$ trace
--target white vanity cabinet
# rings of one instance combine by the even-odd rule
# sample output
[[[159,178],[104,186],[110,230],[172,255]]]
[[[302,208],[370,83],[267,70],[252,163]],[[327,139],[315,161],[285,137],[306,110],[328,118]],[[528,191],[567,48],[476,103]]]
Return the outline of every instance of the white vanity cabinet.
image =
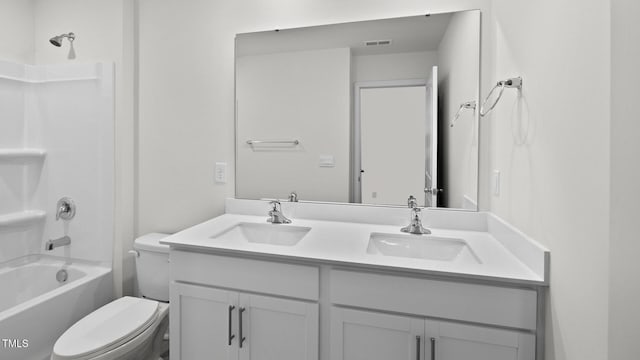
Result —
[[[449,322],[428,320],[423,318],[388,314],[379,312],[332,307],[331,312],[331,360],[385,360],[389,359],[408,360],[533,360],[535,353],[535,336],[529,333],[478,326],[465,325]]]
[[[485,360],[535,360],[535,336],[531,333],[520,331],[499,329],[481,326],[461,324],[443,321],[427,321],[425,323],[425,356],[421,359],[430,360],[457,360],[462,359]]]
[[[171,296],[170,301],[171,305],[170,312],[170,350],[172,359],[203,359],[207,358],[225,360],[238,359],[238,347],[229,345],[229,335],[235,330],[231,328],[234,320],[232,310],[237,308],[237,295],[229,291],[187,284],[172,283],[170,290]]]
[[[318,360],[318,304],[300,301],[240,293],[239,310],[245,309],[246,314],[243,318],[245,322],[242,337],[246,337],[243,346],[239,351],[239,360],[269,360],[273,359],[292,360]]]
[[[386,314],[378,312],[357,310],[331,307],[331,360],[407,360],[424,359],[421,355],[424,351],[424,344],[417,339],[424,339],[424,319],[414,317]]]
[[[536,360],[536,331],[539,327],[537,315],[539,308],[537,292],[531,289],[459,282],[412,276],[403,276],[339,269],[330,269],[331,325],[331,360],[385,359],[448,360]],[[370,352],[363,353],[362,347],[375,349]],[[411,315],[391,315],[395,313]]]
[[[430,276],[400,271],[365,268],[347,264],[312,263],[242,254],[204,253],[171,249],[171,359],[185,360],[211,358],[217,359],[270,360],[541,360],[543,347],[536,339],[542,339],[542,291],[539,287],[488,281]]]
[[[318,335],[319,325],[317,295],[317,268],[294,265],[272,263],[254,260],[229,258],[193,253],[174,252],[171,256],[172,267],[170,327],[171,358],[181,360],[222,359],[227,360],[318,360]],[[315,295],[308,291],[309,281],[316,284]],[[266,292],[275,296],[262,295],[266,287],[272,290]],[[295,285],[301,282],[306,282],[300,289]],[[299,301],[283,297],[299,297]]]

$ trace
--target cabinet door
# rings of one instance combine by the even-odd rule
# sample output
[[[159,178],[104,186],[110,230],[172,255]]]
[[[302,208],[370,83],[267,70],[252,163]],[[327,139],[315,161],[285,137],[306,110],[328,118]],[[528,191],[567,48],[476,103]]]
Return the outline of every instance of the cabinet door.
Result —
[[[444,322],[426,321],[425,329],[426,337],[426,360],[535,360],[535,338],[533,334],[514,331]]]
[[[381,313],[331,307],[331,360],[417,360],[424,359],[424,319],[386,314]]]
[[[204,287],[177,283],[171,283],[170,326],[170,338],[171,356],[172,360],[237,359],[238,354],[237,333],[237,324],[233,324],[237,316],[238,309],[237,302],[237,293]],[[230,346],[230,335],[235,335]]]
[[[318,347],[319,335],[318,304],[300,301],[289,300],[241,293],[239,310],[242,314],[242,345],[239,349],[239,360],[317,360],[319,351]]]

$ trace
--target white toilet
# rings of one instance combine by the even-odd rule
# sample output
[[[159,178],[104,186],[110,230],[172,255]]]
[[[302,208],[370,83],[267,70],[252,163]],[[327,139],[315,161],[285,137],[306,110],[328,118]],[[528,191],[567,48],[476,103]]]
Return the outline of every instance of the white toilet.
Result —
[[[137,280],[141,298],[125,297],[112,301],[81,319],[63,333],[54,344],[51,360],[82,360],[141,359],[156,360],[168,351],[168,340],[167,336],[169,305],[169,247],[158,243],[166,234],[153,233],[141,237],[135,240],[134,245],[136,256]]]

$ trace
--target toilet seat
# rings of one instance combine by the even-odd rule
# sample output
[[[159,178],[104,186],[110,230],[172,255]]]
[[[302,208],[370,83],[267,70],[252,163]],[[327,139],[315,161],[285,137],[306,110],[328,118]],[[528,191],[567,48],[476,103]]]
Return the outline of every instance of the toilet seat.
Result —
[[[78,360],[96,357],[124,345],[144,332],[158,320],[159,305],[156,301],[132,297],[123,297],[105,305],[77,322],[62,335],[54,345],[53,354],[56,359]]]

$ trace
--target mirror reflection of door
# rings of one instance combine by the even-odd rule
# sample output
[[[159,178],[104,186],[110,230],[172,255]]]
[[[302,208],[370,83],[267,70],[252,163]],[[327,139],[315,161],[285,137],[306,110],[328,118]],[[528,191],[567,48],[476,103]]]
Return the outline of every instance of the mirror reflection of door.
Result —
[[[434,94],[434,90],[427,85],[438,81],[410,80],[356,83],[356,94],[359,99],[356,103],[356,129],[359,133],[360,147],[356,149],[356,165],[360,161],[360,167],[356,171],[362,170],[356,190],[361,196],[361,202],[371,204],[405,204],[409,195],[413,195],[421,202],[419,206],[435,206],[431,196],[422,196],[427,185],[435,187],[430,181],[436,178],[435,171],[437,157],[435,153],[437,135],[431,138],[431,134],[437,134],[437,120],[432,117],[434,113],[432,103],[428,96]]]
[[[438,67],[433,65],[431,76],[426,85],[426,116],[425,139],[425,147],[424,151],[425,157],[425,172],[424,195],[424,206],[429,207],[434,207],[438,206],[437,197],[439,193],[439,185],[437,181],[438,177],[437,170],[438,166],[437,162],[438,158],[437,153],[438,145],[437,141],[438,139]]]

